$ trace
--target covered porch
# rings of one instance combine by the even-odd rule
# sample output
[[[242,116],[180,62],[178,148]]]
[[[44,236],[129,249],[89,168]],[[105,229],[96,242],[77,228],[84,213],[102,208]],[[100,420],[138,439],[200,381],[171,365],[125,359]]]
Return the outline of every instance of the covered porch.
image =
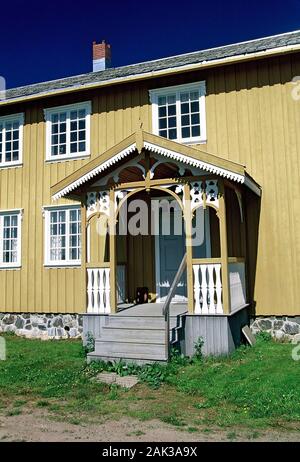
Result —
[[[139,130],[53,187],[52,194],[54,199],[65,197],[80,200],[82,231],[82,268],[86,283],[86,330],[92,331],[99,342],[96,357],[127,357],[124,344],[134,343],[132,334],[137,332],[136,324],[143,326],[143,332],[139,332],[140,341],[134,345],[140,360],[148,360],[149,352],[153,334],[148,325],[157,323],[163,354],[160,358],[167,359],[171,341],[184,352],[190,355],[197,335],[207,337],[203,331],[214,331],[212,339],[206,339],[208,355],[213,349],[209,345],[227,335],[226,346],[220,347],[220,354],[230,350],[229,325],[229,318],[240,318],[239,312],[245,312],[250,301],[248,281],[245,199],[247,191],[254,196],[260,196],[260,188],[246,173],[245,167],[198,150]],[[109,324],[120,324],[111,318],[117,316],[120,323],[127,326],[123,343],[120,328],[110,329],[109,342],[105,336]],[[152,356],[155,361],[159,356],[155,346]],[[139,290],[144,298],[139,300]],[[132,353],[128,358],[137,359]],[[242,315],[244,325],[247,316]]]

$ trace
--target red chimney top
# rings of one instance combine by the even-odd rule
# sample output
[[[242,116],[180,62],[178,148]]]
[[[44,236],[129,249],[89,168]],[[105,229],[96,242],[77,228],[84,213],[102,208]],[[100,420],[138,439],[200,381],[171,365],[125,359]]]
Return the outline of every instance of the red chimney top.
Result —
[[[106,43],[105,40],[102,40],[102,43],[98,43],[95,41],[93,41],[93,72],[103,70],[109,67],[110,67],[111,59],[111,45]]]

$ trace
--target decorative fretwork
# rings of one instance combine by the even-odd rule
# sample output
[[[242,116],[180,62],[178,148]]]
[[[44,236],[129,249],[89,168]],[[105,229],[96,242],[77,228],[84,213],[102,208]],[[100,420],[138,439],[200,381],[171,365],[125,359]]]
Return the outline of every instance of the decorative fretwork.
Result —
[[[106,191],[102,191],[100,192],[88,192],[87,195],[86,210],[87,208],[87,218],[88,218],[95,213],[102,213],[108,216],[109,216],[110,209],[109,198],[109,193]]]
[[[109,193],[106,191],[102,191],[100,192],[99,193],[99,212],[102,213],[106,214],[108,217],[110,213],[110,203]]]
[[[191,183],[190,193],[191,199],[191,208],[192,210],[196,207],[200,205],[203,205],[203,192],[202,183],[200,180],[199,182],[195,182]]]
[[[218,181],[216,180],[206,180],[205,182],[206,202],[206,203],[210,203],[216,206],[217,208],[219,205],[218,192]]]
[[[190,185],[191,207],[192,211],[196,207],[200,206],[204,206],[204,201],[206,205],[207,204],[212,204],[216,207],[219,208],[218,189],[218,180],[203,180],[205,181],[193,182]]]
[[[87,195],[86,207],[87,217],[88,218],[97,211],[97,193],[95,192],[88,192]]]

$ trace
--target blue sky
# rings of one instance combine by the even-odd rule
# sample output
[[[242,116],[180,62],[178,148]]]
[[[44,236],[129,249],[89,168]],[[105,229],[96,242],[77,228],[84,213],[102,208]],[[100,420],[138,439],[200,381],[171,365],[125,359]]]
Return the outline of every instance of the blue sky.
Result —
[[[11,2],[1,2],[0,15],[0,73],[6,80],[8,88],[88,72],[92,66],[91,49],[93,40],[100,41],[104,39],[112,45],[112,66],[118,66],[197,50],[201,49],[299,29],[300,25],[300,0],[246,1],[230,1],[162,0],[87,0],[80,2],[49,0],[42,2],[15,0]]]

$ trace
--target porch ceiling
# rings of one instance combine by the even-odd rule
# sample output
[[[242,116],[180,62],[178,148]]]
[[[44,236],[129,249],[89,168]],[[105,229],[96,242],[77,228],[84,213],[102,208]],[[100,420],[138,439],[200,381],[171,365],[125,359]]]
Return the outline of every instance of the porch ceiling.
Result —
[[[198,168],[211,174],[213,174],[247,186],[257,194],[260,195],[260,186],[247,174],[245,166],[213,155],[203,151],[139,130],[83,166],[73,173],[51,187],[52,200],[56,200],[70,194],[75,195],[77,190],[83,185],[96,177],[101,177],[107,171],[119,166],[124,159],[142,152],[143,149],[150,152],[163,157],[170,160],[176,161],[191,167]]]

